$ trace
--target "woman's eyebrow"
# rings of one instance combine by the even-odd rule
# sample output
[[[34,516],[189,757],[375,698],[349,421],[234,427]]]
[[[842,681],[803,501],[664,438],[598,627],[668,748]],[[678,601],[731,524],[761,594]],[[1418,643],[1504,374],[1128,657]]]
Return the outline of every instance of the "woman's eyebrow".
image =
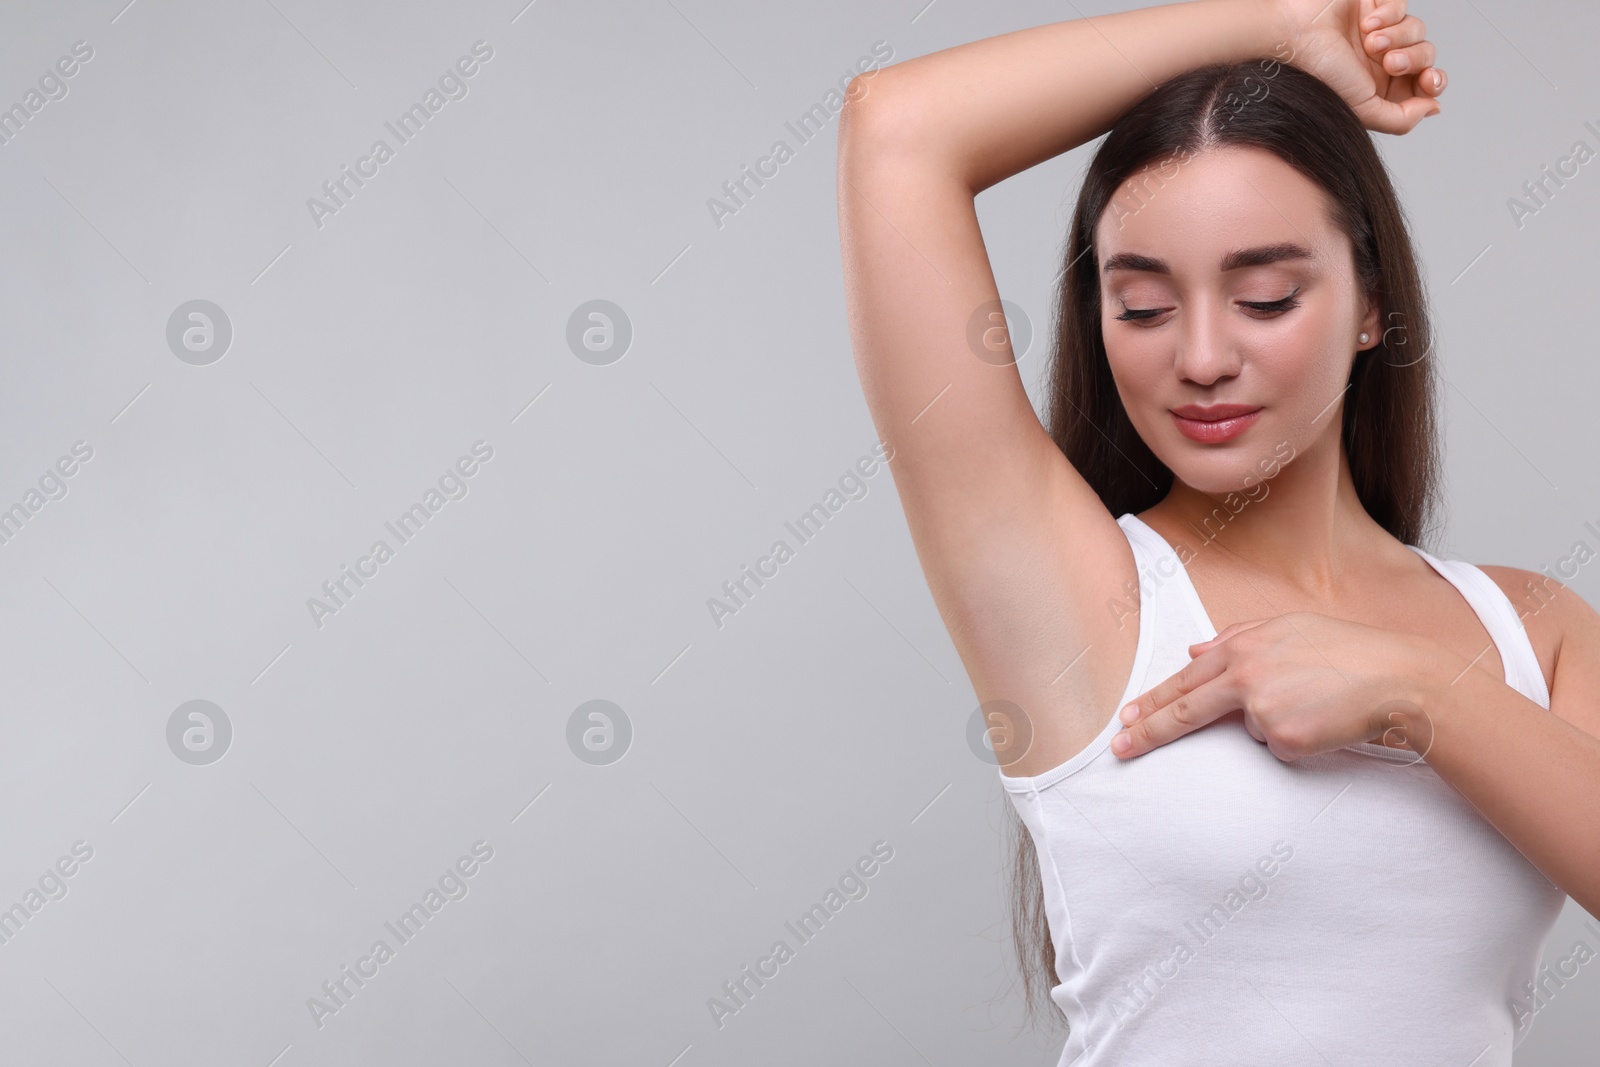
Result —
[[[1291,260],[1313,261],[1319,257],[1310,249],[1295,242],[1281,242],[1268,245],[1230,251],[1223,256],[1219,264],[1219,271],[1226,272],[1248,267],[1255,267]],[[1172,273],[1169,265],[1161,259],[1133,252],[1121,252],[1108,257],[1102,269],[1103,274],[1121,271],[1147,272],[1168,275]]]

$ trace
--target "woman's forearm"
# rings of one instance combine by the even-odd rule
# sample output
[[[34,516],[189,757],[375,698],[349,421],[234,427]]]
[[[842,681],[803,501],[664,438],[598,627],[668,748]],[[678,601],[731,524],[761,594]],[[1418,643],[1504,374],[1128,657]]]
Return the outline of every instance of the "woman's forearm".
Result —
[[[1426,679],[1420,715],[1393,715],[1400,737],[1536,867],[1591,915],[1600,916],[1600,740],[1456,655],[1436,646],[1414,675]]]
[[[971,42],[895,64],[867,76],[860,104],[878,112],[880,121],[847,123],[843,129],[872,131],[850,144],[853,157],[914,153],[964,181],[974,193],[1103,134],[1123,111],[1170,78],[1207,63],[1288,53],[1288,28],[1273,0],[1192,0],[1186,2],[1048,24]]]

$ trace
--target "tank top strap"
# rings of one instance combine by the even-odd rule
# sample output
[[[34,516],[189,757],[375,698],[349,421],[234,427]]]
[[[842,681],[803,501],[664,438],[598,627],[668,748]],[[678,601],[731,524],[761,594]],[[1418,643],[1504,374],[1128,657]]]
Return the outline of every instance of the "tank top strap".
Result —
[[[1183,558],[1160,533],[1129,511],[1117,519],[1131,545],[1137,567],[1140,610],[1142,616],[1147,610],[1153,627],[1159,620],[1158,631],[1167,639],[1182,636],[1192,637],[1192,644],[1215,638],[1216,632],[1190,579]]]
[[[1414,545],[1409,545],[1416,552],[1457,588],[1475,611],[1496,647],[1504,668],[1506,683],[1546,709],[1550,707],[1550,696],[1544,674],[1524,625],[1515,607],[1498,584],[1476,565],[1460,559],[1440,559]]]

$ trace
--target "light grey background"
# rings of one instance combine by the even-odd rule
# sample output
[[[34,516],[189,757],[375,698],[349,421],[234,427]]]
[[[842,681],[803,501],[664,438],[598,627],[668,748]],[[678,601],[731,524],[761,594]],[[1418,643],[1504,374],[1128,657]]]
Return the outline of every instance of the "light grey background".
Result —
[[[0,674],[4,674],[0,908],[20,900],[77,840],[94,854],[0,951],[0,1062],[100,1065],[569,1064],[1054,1064],[1062,1034],[1021,1035],[1005,914],[1003,792],[964,736],[975,698],[928,594],[888,474],[881,471],[733,617],[716,626],[706,603],[821,499],[876,441],[848,349],[834,209],[835,123],[804,145],[787,128],[885,41],[896,61],[985,36],[1125,5],[910,3],[757,5],[678,0],[319,4],[303,0],[10,4],[0,44],[0,107],[16,102],[80,39],[94,55],[1,151],[0,507],[11,507],[80,439],[94,454],[0,551]],[[1378,137],[1410,211],[1435,303],[1448,428],[1450,515],[1434,550],[1478,562],[1552,568],[1600,523],[1592,271],[1600,182],[1591,163],[1519,228],[1507,202],[1600,124],[1595,13],[1577,6],[1478,1],[1420,7],[1452,79],[1442,115],[1408,138]],[[1087,146],[983,193],[978,205],[1000,288],[1041,330]],[[867,887],[720,1029],[706,1006],[879,840],[895,850]],[[482,839],[494,858],[319,1029],[307,1005],[452,865]],[[358,557],[480,439],[494,455],[336,614],[314,624],[306,601]],[[1540,1015],[1518,1064],[1563,1065],[1591,1055],[1600,1034],[1600,964],[1590,965]],[[616,302],[634,329],[623,359],[597,367],[568,348],[568,316],[594,298]],[[622,760],[592,767],[567,746],[572,712],[595,698],[616,702],[634,729]],[[197,698],[222,707],[234,732],[223,759],[191,766],[167,746],[173,710]],[[168,317],[197,298],[223,308],[234,336],[222,359],[196,367],[168,347]],[[384,130],[480,39],[494,54],[407,145]],[[396,154],[319,228],[305,203],[382,137]],[[706,202],[782,138],[796,153],[735,215],[716,224]],[[1600,943],[1570,902],[1550,947]],[[1039,337],[1020,365],[1036,399],[1049,339]],[[1600,586],[1587,568],[1569,582],[1592,601]]]

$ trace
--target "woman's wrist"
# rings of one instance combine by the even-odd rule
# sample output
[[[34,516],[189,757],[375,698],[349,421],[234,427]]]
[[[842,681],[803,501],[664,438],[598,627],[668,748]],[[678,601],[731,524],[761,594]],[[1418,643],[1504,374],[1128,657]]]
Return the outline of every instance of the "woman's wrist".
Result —
[[[1449,717],[1452,702],[1468,687],[1464,680],[1475,671],[1487,678],[1492,677],[1475,664],[1438,642],[1420,635],[1396,632],[1393,636],[1388,683],[1382,686],[1383,703],[1373,709],[1370,726],[1378,743],[1391,747],[1409,748],[1421,755],[1427,752],[1433,740],[1435,723]]]
[[[1288,6],[1281,0],[1258,0],[1259,15],[1266,39],[1271,41],[1254,54],[1273,57],[1282,62],[1289,62],[1303,49],[1302,32]]]
[[[1274,57],[1283,63],[1300,50],[1301,33],[1293,12],[1283,0],[1202,0],[1203,4],[1214,6],[1217,12],[1213,17],[1217,25],[1228,28],[1220,47],[1212,41],[1208,50],[1196,54],[1185,70],[1208,63],[1241,61],[1259,57]],[[1207,41],[1200,37],[1196,47],[1207,49]]]

